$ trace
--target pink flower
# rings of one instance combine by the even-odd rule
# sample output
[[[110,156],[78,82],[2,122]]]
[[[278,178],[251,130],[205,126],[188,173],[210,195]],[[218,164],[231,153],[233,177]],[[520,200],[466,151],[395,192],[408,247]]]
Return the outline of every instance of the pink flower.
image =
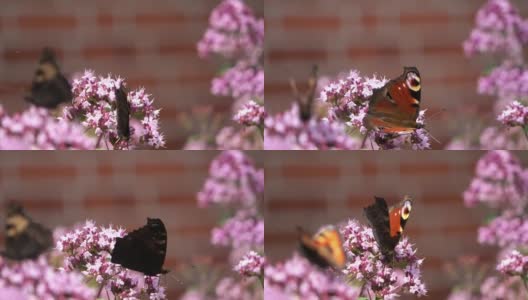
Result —
[[[517,101],[512,102],[501,114],[497,119],[505,125],[513,127],[516,126],[525,126],[528,119],[528,108]]]
[[[264,265],[266,260],[265,258],[254,251],[251,251],[246,254],[234,268],[234,271],[238,272],[240,275],[248,277],[255,276],[263,276]]]
[[[264,118],[266,117],[266,113],[263,105],[258,104],[254,101],[250,101],[244,105],[237,113],[234,117],[234,121],[242,125],[247,126],[257,126],[264,127]]]
[[[517,276],[526,277],[528,274],[528,256],[522,255],[518,250],[514,250],[498,264],[497,269],[500,272],[512,276]]]
[[[72,89],[74,97],[73,102],[73,106],[64,112],[65,118],[79,118],[82,120],[81,124],[85,127],[93,130],[98,137],[104,138],[106,142],[110,142],[115,149],[126,149],[129,147],[128,142],[120,139],[117,130],[117,113],[115,107],[116,100],[115,91],[121,87],[126,85],[123,79],[119,77],[113,78],[110,74],[106,77],[96,77],[92,71],[85,71],[84,75],[80,78],[74,80]],[[127,96],[130,107],[130,116],[131,120],[136,119],[141,125],[141,130],[135,130],[131,125],[131,142],[137,141],[139,144],[131,146],[148,145],[155,148],[164,147],[165,143],[164,137],[159,131],[159,116],[160,110],[153,107],[153,101],[150,95],[146,94],[145,90],[142,88],[128,92]]]

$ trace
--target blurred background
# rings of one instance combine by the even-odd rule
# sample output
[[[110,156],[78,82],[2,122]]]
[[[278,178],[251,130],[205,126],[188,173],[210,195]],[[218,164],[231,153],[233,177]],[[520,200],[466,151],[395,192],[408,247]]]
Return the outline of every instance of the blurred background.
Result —
[[[462,195],[469,185],[477,161],[486,152],[478,151],[445,151],[415,152],[412,156],[402,152],[369,153],[365,152],[284,152],[270,151],[266,153],[265,220],[265,243],[267,260],[273,263],[290,257],[298,248],[296,226],[300,226],[313,233],[323,225],[341,223],[353,218],[366,226],[367,222],[362,209],[373,202],[373,196],[384,197],[390,205],[400,202],[406,194],[414,198],[413,209],[404,233],[417,248],[417,256],[425,258],[422,269],[424,281],[428,290],[428,299],[446,299],[452,285],[446,270],[446,263],[457,263],[458,256],[479,255],[482,263],[495,263],[496,249],[479,245],[477,241],[477,229],[485,220],[487,210],[480,208],[465,208]],[[525,166],[528,161],[528,152],[515,152]]]
[[[22,203],[30,217],[49,228],[79,224],[88,219],[94,220],[97,224],[106,226],[112,224],[124,227],[128,230],[133,230],[145,225],[147,217],[157,217],[163,220],[168,232],[167,254],[164,267],[172,271],[161,281],[168,286],[168,299],[175,299],[186,287],[178,273],[183,267],[193,263],[198,264],[207,261],[216,266],[231,268],[228,258],[229,249],[213,246],[210,241],[211,229],[217,225],[221,209],[209,208],[198,208],[196,197],[208,175],[209,163],[221,152],[215,151],[162,151],[153,156],[151,152],[136,151],[131,153],[89,152],[5,152],[0,157],[0,221],[5,222],[5,201],[16,200]],[[263,164],[263,153],[254,152],[245,154],[255,160],[257,167]],[[4,231],[0,231],[0,249],[3,249]]]
[[[432,143],[433,147],[440,149],[465,127],[469,116],[491,114],[494,99],[476,95],[478,73],[492,62],[481,58],[465,58],[461,43],[468,37],[473,26],[476,12],[487,1],[481,0],[459,1],[454,0],[438,1],[428,0],[424,1],[410,0],[397,1],[363,0],[350,1],[334,0],[268,0],[266,4],[265,20],[266,24],[265,61],[266,80],[265,85],[267,113],[275,114],[290,107],[293,99],[288,81],[292,77],[299,83],[305,83],[313,64],[319,64],[321,75],[335,76],[356,68],[362,75],[371,76],[375,73],[390,79],[401,75],[404,66],[415,66],[420,70],[422,81],[422,109],[427,109],[434,117],[427,119],[427,128],[441,143]],[[511,3],[519,9],[522,16],[528,16],[528,1],[512,0]]]
[[[229,112],[232,101],[230,97],[220,98],[210,94],[210,82],[220,67],[214,60],[198,58],[196,46],[208,26],[208,17],[213,8],[219,4],[219,0],[190,0],[145,2],[141,1],[75,1],[57,0],[49,1],[27,0],[15,2],[0,0],[0,97],[0,102],[9,113],[23,110],[29,106],[23,99],[29,89],[43,47],[50,47],[56,51],[62,71],[69,77],[90,68],[102,76],[110,73],[124,77],[131,89],[143,86],[155,100],[154,105],[161,109],[161,130],[167,138],[167,148],[180,148],[187,137],[178,118],[179,114],[201,105],[211,105],[216,112]],[[257,14],[262,16],[264,11],[263,0],[250,0],[246,1]]]

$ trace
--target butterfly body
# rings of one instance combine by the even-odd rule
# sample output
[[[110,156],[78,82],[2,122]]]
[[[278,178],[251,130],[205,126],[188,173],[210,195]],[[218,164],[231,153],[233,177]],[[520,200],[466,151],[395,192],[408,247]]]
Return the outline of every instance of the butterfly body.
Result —
[[[313,236],[310,235],[301,228],[298,228],[300,245],[301,250],[305,257],[313,263],[323,268],[330,267],[337,269],[342,269],[346,262],[346,255],[343,248],[343,243],[339,232],[333,227],[325,227]]]
[[[53,244],[53,239],[52,232],[43,226],[31,220],[25,213],[23,209],[20,205],[14,203],[10,203],[7,209],[8,213],[5,227],[6,231],[6,249],[2,252],[2,256],[14,260],[36,259],[41,254],[51,248]]]
[[[164,274],[168,272],[162,268],[165,260],[167,243],[167,233],[163,222],[159,219],[154,219],[148,218],[145,226],[131,232],[122,238],[117,238],[115,245],[111,254],[111,263],[119,264],[126,268],[143,273],[148,276],[155,276],[159,274]]]
[[[373,90],[373,93],[369,100],[369,107],[366,115],[364,119],[364,125],[369,130],[377,130],[386,133],[395,133],[399,134],[410,133],[423,126],[416,122],[419,115],[421,96],[421,81],[418,69],[414,67],[405,67],[403,74],[396,78],[391,80],[381,88]]]
[[[130,115],[130,107],[129,103],[127,99],[127,94],[122,86],[115,92],[116,96],[117,126],[117,131],[120,138],[128,141],[130,137],[130,127],[129,123]]]
[[[372,227],[374,235],[379,247],[380,251],[383,255],[386,262],[391,262],[394,255],[394,250],[400,239],[410,214],[412,207],[412,199],[407,195],[401,203],[389,208],[385,200],[379,197],[375,197],[375,203],[365,208],[364,213]]]
[[[26,100],[34,105],[51,109],[55,108],[61,103],[71,101],[72,97],[71,85],[61,72],[55,58],[55,56],[51,49],[44,49],[40,59],[38,68],[35,72],[30,91],[30,95],[25,97]]]

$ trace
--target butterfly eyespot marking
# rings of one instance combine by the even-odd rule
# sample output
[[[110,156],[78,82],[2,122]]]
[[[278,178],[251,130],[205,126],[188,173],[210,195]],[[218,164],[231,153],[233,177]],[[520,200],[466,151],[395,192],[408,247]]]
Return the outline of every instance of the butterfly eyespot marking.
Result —
[[[418,92],[421,88],[420,83],[420,79],[419,77],[416,73],[412,72],[411,72],[407,74],[407,76],[406,81],[405,81],[408,88],[415,92]]]
[[[405,202],[401,210],[401,216],[403,220],[407,220],[409,217],[410,213],[412,209],[412,206],[411,201],[405,201]]]

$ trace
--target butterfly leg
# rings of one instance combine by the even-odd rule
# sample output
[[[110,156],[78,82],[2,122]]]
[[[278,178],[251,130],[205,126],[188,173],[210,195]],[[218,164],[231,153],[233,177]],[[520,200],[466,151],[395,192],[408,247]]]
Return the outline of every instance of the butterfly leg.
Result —
[[[364,147],[367,139],[370,134],[371,130],[369,129],[368,129],[362,141],[361,148],[362,150]]]

